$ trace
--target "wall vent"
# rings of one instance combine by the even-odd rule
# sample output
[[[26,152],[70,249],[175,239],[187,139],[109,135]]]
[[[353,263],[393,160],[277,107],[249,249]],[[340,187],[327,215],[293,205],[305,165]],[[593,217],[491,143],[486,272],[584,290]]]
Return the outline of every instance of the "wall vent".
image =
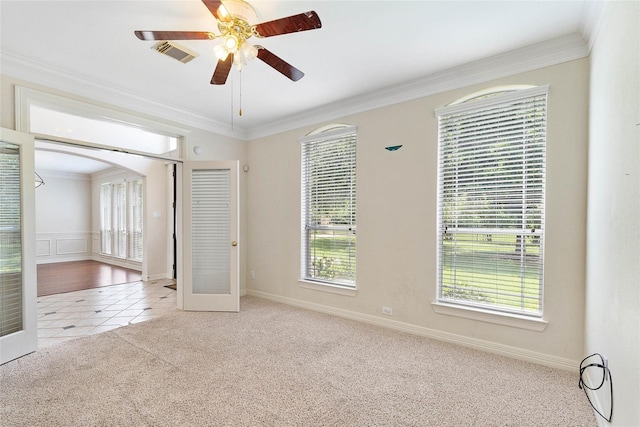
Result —
[[[187,63],[198,56],[196,53],[185,47],[179,45],[174,42],[166,41],[162,41],[151,47],[162,54],[166,55],[175,59],[183,63]]]

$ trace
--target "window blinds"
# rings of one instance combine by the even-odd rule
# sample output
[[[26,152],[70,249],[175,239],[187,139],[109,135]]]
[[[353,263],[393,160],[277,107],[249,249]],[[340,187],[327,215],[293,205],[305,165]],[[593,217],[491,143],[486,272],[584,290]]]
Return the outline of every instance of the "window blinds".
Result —
[[[113,222],[113,230],[112,237],[114,241],[114,256],[124,259],[127,257],[127,200],[126,183],[124,180],[123,182],[112,184]]]
[[[0,141],[0,295],[0,336],[8,335],[23,329],[22,296],[22,249],[21,226],[20,161],[19,147]]]
[[[129,196],[128,200],[129,212],[129,218],[128,225],[129,229],[128,236],[128,240],[129,248],[128,255],[130,259],[141,262],[143,259],[143,228],[144,220],[143,213],[143,182],[141,178],[128,182],[129,188]]]
[[[476,306],[514,313],[538,316],[542,316],[544,203],[545,177],[546,108],[547,86],[510,93],[441,109],[436,112],[439,122],[438,211],[438,301]]]
[[[109,256],[112,252],[112,187],[110,183],[100,185],[101,215],[101,253]]]
[[[306,137],[301,139],[302,149],[302,240],[303,244],[302,273],[305,279],[351,287],[355,287],[356,219],[356,134],[355,127],[350,126]]]

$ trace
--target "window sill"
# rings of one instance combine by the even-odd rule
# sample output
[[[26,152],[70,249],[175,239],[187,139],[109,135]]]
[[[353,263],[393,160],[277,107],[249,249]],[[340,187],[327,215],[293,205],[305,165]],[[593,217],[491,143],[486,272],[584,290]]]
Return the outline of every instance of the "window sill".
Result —
[[[432,307],[436,313],[491,323],[540,332],[544,331],[549,323],[546,320],[527,317],[513,314],[494,312],[477,308],[467,307],[439,302],[433,302]]]
[[[302,288],[320,291],[342,295],[349,296],[357,296],[357,290],[353,288],[349,288],[341,286],[318,282],[309,281],[305,280],[299,280],[299,286]]]

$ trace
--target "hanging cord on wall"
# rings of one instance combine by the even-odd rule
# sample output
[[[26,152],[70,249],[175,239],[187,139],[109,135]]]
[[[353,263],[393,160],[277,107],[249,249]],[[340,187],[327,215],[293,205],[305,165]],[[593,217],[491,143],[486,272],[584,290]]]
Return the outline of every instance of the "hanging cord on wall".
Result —
[[[580,367],[579,389],[583,389],[588,400],[593,409],[603,418],[608,422],[611,422],[613,410],[613,389],[611,373],[603,356],[597,352],[581,360]],[[610,407],[609,416],[607,417],[598,410],[590,399],[587,389],[594,391],[599,390],[607,380],[609,382],[610,400]],[[594,378],[599,379],[600,374],[599,370],[602,370],[602,378],[596,387],[595,384],[591,384],[589,380]],[[587,360],[596,356],[600,357],[600,363],[597,362],[585,364]],[[587,369],[589,373],[589,376],[584,376]],[[599,371],[596,374],[593,370]]]

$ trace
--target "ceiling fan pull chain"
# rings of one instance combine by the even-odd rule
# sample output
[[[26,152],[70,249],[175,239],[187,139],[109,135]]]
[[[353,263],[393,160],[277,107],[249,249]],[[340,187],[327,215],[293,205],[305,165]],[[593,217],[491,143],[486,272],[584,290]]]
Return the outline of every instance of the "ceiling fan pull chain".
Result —
[[[234,129],[234,83],[232,78],[231,85],[231,100],[230,111],[231,127],[232,132]]]
[[[242,69],[240,69],[239,72],[239,116],[242,116]]]

